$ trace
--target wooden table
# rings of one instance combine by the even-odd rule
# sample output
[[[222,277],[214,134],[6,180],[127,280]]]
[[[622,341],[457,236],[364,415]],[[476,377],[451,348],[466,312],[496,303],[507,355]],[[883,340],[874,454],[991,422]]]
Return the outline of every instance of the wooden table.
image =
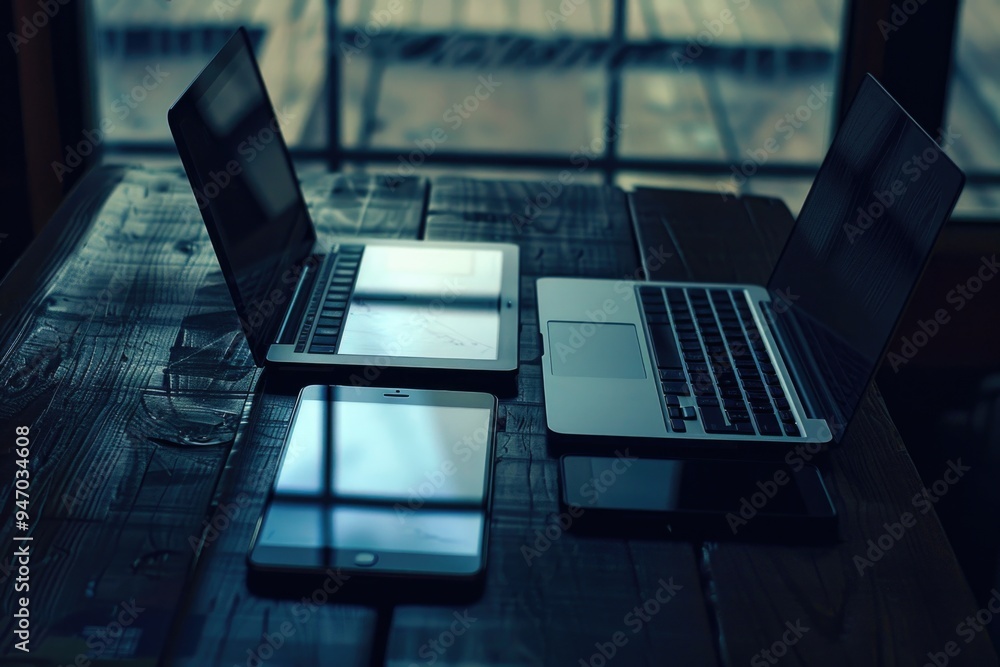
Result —
[[[89,174],[0,287],[0,315],[3,524],[0,572],[4,613],[2,664],[97,664],[262,665],[766,665],[923,665],[931,654],[958,650],[948,664],[989,665],[998,661],[986,632],[960,633],[959,625],[977,608],[935,514],[914,512],[913,498],[922,485],[876,389],[871,390],[843,446],[821,463],[841,517],[841,542],[832,548],[594,538],[559,530],[557,461],[547,453],[533,280],[542,275],[633,276],[657,252],[668,255],[655,277],[764,281],[792,222],[786,208],[773,200],[675,192],[668,195],[669,248],[648,248],[655,229],[633,234],[622,192],[608,187],[569,186],[529,224],[514,225],[508,217],[543,190],[540,184],[447,178],[405,181],[393,190],[375,177],[311,174],[303,182],[319,233],[409,238],[515,241],[521,245],[523,323],[517,396],[501,400],[487,583],[481,600],[468,605],[381,607],[347,599],[351,581],[327,580],[308,601],[257,598],[247,589],[245,553],[273,474],[294,396],[271,389],[268,374],[254,368],[189,188],[181,172],[104,167]],[[30,655],[13,650],[16,565],[12,535],[30,535]],[[30,529],[23,533],[14,526],[15,426],[30,427]],[[859,574],[856,560],[909,510],[917,519],[886,553]]]

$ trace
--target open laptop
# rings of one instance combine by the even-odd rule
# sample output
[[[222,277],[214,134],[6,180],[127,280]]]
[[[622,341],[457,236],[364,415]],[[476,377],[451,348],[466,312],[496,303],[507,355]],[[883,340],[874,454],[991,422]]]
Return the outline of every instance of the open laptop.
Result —
[[[543,352],[542,371],[547,426],[552,433],[583,444],[619,443],[621,438],[634,438],[681,446],[721,445],[743,454],[783,452],[803,443],[839,442],[887,347],[896,324],[965,182],[963,173],[870,75],[863,83],[826,156],[767,285],[648,282],[555,278],[538,279],[536,287]]]
[[[321,248],[245,29],[240,28],[168,111],[168,121],[257,366],[271,364],[299,369],[347,367],[365,368],[364,382],[393,369],[449,370],[447,378],[461,372],[513,374],[518,366],[518,247],[510,244],[341,239]]]

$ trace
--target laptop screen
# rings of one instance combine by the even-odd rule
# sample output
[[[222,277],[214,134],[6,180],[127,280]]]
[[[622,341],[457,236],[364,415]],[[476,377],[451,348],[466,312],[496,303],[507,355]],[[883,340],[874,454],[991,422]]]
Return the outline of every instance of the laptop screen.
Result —
[[[839,441],[885,351],[896,324],[962,188],[965,176],[932,140],[872,77],[867,77],[835,137],[768,284],[776,321],[786,338],[807,385],[814,377],[822,380],[811,384],[809,394],[820,401],[819,409],[832,428],[834,439]]]
[[[299,268],[312,249],[315,234],[271,104],[256,65],[246,33],[242,29],[236,33],[169,111],[170,125],[200,209],[255,359],[260,363],[276,333],[297,281]]]

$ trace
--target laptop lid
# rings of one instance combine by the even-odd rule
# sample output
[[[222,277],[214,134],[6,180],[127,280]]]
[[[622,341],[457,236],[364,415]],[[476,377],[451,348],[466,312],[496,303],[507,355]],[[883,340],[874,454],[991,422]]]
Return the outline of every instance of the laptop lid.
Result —
[[[870,74],[863,82],[825,158],[768,283],[775,323],[779,328],[811,397],[818,401],[817,409],[831,426],[833,438],[839,442],[885,352],[896,325],[962,189],[965,175]]]
[[[263,366],[295,287],[300,269],[313,248],[316,237],[292,163],[245,30],[240,28],[168,111],[169,125],[256,363]]]

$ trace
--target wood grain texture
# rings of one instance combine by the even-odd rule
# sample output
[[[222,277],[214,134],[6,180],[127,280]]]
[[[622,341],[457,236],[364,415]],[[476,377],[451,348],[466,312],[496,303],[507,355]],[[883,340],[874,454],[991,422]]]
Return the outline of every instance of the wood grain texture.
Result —
[[[199,566],[227,586],[198,587],[193,610],[225,610],[220,614],[205,614],[198,633],[182,633],[178,658],[244,661],[272,617],[280,625],[291,604],[267,604],[247,595],[242,557],[265,490],[273,477],[275,459],[292,404],[263,397],[255,414],[275,429],[248,430],[247,441],[237,445],[237,433],[260,374],[252,362],[192,193],[180,172],[106,168],[91,173],[2,287],[3,393],[0,433],[12,434],[14,425],[28,424],[32,431],[31,517],[36,557],[32,568],[33,653],[60,665],[81,654],[103,659],[156,658],[167,648],[166,639],[196,559],[197,544],[230,491],[243,492],[257,504],[240,512],[211,555]],[[425,181],[403,180],[391,190],[371,177],[317,174],[303,185],[321,236],[357,235],[416,238],[426,196]],[[290,663],[312,662],[318,651],[336,647],[345,664],[367,664],[374,612],[330,605],[324,606],[298,636],[316,638],[283,650]],[[132,599],[143,609],[130,627],[130,641],[95,652],[85,644]],[[6,509],[13,509],[13,438],[5,436],[2,483]],[[235,486],[225,471],[242,470],[248,456],[260,457],[254,464]],[[3,539],[3,581],[10,584],[10,539]],[[13,608],[14,587],[3,586],[4,608]],[[11,536],[13,511],[6,512],[3,536]],[[239,632],[226,624],[239,619]],[[11,618],[2,623],[9,637]]]
[[[427,664],[554,665],[600,664],[599,651],[622,632],[612,663],[626,665],[745,665],[797,620],[810,629],[780,664],[920,664],[955,639],[963,651],[950,664],[997,664],[986,632],[964,645],[954,628],[976,608],[935,514],[924,514],[891,551],[859,577],[853,558],[912,506],[921,484],[877,393],[872,389],[846,443],[821,464],[842,516],[840,545],[807,548],[594,537],[560,529],[558,462],[549,452],[545,428],[534,279],[541,275],[642,276],[747,281],[765,280],[792,220],[773,200],[666,193],[665,234],[650,221],[633,232],[622,193],[614,188],[568,187],[519,228],[511,218],[547,190],[542,184],[445,179],[397,181],[363,175],[307,174],[302,186],[321,235],[514,241],[522,248],[521,364],[516,395],[500,402],[488,576],[482,598],[468,605],[407,604],[388,611],[347,595],[351,582],[329,581],[327,591],[278,601],[248,588],[245,553],[273,475],[295,396],[253,366],[191,193],[179,171],[101,168],[88,176],[0,289],[0,353],[3,359],[0,434],[23,422],[32,426],[32,575],[33,655],[38,664],[66,664],[81,654],[113,664],[246,665],[312,665]],[[12,609],[11,563],[13,438],[3,434],[0,482],[5,511],[0,556],[3,608]],[[87,646],[131,601],[143,608],[119,642]],[[652,605],[665,583],[679,587],[669,603]],[[461,635],[449,636],[457,614],[468,622]],[[12,628],[9,615],[0,624],[7,638]]]

